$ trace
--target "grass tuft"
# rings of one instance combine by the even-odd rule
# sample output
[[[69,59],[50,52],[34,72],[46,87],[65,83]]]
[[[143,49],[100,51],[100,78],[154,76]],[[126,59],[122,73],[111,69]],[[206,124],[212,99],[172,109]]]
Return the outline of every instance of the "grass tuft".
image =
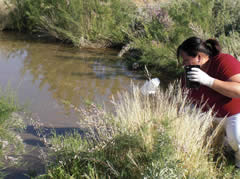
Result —
[[[16,97],[14,93],[9,89],[5,89],[7,90],[1,90],[0,93],[0,166],[2,170],[14,165],[16,165],[20,162],[21,155],[24,151],[24,147],[22,139],[20,135],[19,136],[19,132],[23,131],[23,130],[25,126],[22,117],[17,113],[20,109],[16,101]],[[5,174],[3,174],[1,170],[0,172],[0,176]]]
[[[221,133],[223,123],[216,126],[214,122],[214,117],[211,111],[203,113],[189,102],[186,97],[186,94],[181,91],[179,85],[171,84],[166,91],[160,90],[156,95],[150,96],[142,96],[138,87],[134,86],[131,93],[127,92],[119,94],[113,101],[115,107],[113,113],[107,113],[103,108],[98,108],[93,104],[88,105],[85,109],[78,109],[81,115],[80,127],[85,130],[84,135],[76,133],[66,136],[56,136],[50,141],[56,160],[48,169],[48,173],[43,176],[53,178],[59,177],[106,178],[194,178],[204,178],[208,177],[217,178],[224,176],[232,176],[231,172],[235,171],[227,161],[222,149],[222,142],[216,142]]]

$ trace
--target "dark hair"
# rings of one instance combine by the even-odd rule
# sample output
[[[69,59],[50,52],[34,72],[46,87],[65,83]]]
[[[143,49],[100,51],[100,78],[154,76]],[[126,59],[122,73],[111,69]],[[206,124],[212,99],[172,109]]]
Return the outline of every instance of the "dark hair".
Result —
[[[198,53],[198,52],[202,52],[206,54],[211,57],[218,55],[221,51],[221,49],[220,45],[218,41],[214,39],[209,39],[205,41],[197,37],[191,37],[187,39],[178,47],[177,52],[177,57],[179,60],[180,52],[183,51],[188,55],[194,57],[196,57]]]

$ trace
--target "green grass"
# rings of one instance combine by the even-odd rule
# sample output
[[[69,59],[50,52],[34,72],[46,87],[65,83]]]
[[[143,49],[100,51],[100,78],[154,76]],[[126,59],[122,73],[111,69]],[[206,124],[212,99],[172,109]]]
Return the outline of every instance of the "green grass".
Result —
[[[19,160],[24,150],[24,148],[21,137],[17,134],[17,133],[21,132],[24,128],[24,124],[22,119],[17,113],[20,109],[16,101],[16,97],[12,91],[8,89],[0,91],[0,167],[3,169],[12,165],[16,165],[20,160]],[[0,175],[3,175],[2,172]]]

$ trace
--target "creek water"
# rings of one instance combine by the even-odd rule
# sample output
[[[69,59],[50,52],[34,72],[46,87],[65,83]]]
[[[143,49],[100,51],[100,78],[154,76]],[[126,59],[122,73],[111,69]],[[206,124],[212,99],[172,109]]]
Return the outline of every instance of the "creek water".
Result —
[[[66,102],[72,104],[77,107],[82,107],[88,100],[110,109],[111,105],[111,97],[122,91],[129,91],[131,87],[131,80],[135,83],[143,83],[143,76],[135,72],[129,71],[122,61],[117,56],[118,51],[107,49],[88,49],[76,48],[58,43],[45,40],[34,39],[26,35],[13,32],[0,32],[0,88],[4,89],[8,87],[16,92],[17,99],[20,105],[25,105],[27,110],[31,112],[35,117],[39,119],[45,128],[61,131],[78,128],[79,115],[66,104]],[[27,128],[26,133],[22,134],[25,145],[30,149],[42,145],[39,139],[33,131],[32,126],[27,123]],[[35,169],[40,165],[37,152],[33,152],[24,157],[30,169]],[[23,167],[10,170],[10,174],[5,178],[25,178],[24,173],[29,168]]]

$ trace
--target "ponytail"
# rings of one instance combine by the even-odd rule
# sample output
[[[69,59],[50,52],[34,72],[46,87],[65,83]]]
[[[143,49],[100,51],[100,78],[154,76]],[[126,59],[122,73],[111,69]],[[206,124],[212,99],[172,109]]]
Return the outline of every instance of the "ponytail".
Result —
[[[211,52],[211,56],[215,56],[219,54],[221,51],[221,47],[218,41],[214,39],[209,39],[205,41],[205,45]]]

